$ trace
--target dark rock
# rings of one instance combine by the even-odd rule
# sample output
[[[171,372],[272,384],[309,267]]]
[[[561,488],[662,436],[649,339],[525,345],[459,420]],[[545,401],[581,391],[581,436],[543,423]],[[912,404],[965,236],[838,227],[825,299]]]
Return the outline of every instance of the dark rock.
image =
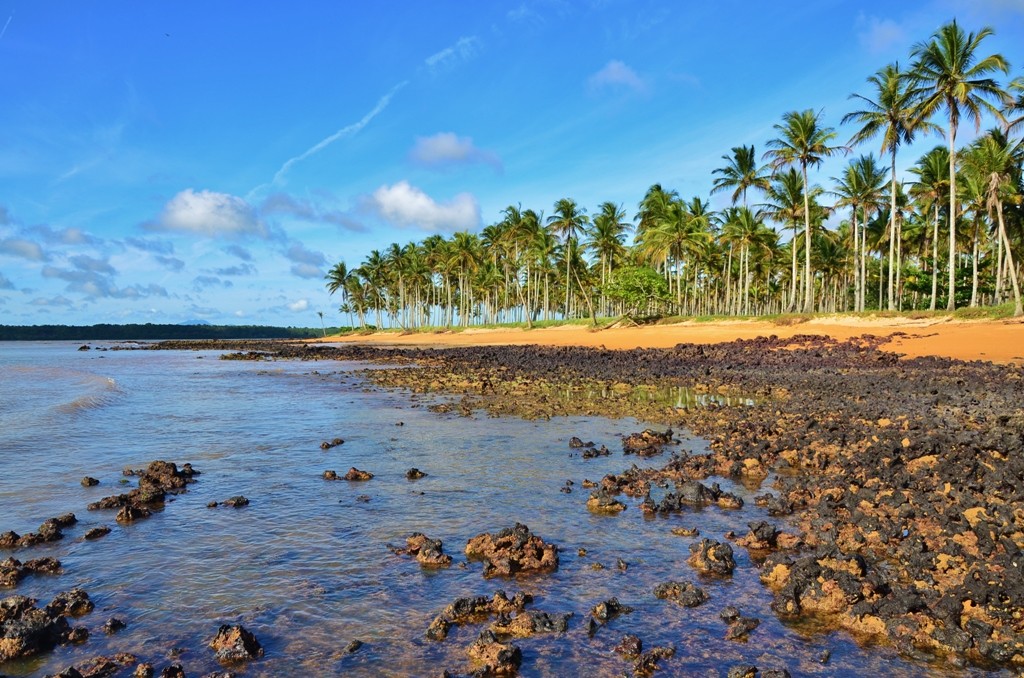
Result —
[[[47,610],[37,609],[35,600],[22,596],[11,596],[0,601],[0,663],[13,659],[30,657],[50,651],[62,640],[70,630],[66,619],[62,614],[53,615]]]
[[[538,536],[532,534],[527,526],[517,523],[514,527],[503,530],[495,534],[482,533],[468,541],[465,552],[468,557],[484,561],[484,576],[507,576],[536,574],[554,572],[558,569],[558,550],[556,546],[546,543]]]
[[[186,678],[186,674],[182,665],[178,663],[174,663],[164,668],[161,672],[161,678]]]
[[[327,450],[343,444],[344,440],[340,438],[335,438],[330,441],[325,441],[320,444],[320,448],[323,450]]]
[[[600,622],[604,623],[621,615],[631,613],[633,608],[621,604],[616,597],[613,597],[596,605],[591,611],[591,615]]]
[[[338,474],[333,470],[325,470],[323,473],[323,479],[328,480],[338,480],[339,478]]]
[[[106,526],[102,526],[90,529],[85,533],[84,538],[88,540],[93,540],[98,539],[110,533],[110,528]]]
[[[652,674],[659,668],[658,663],[661,659],[667,659],[673,657],[676,650],[672,647],[661,647],[659,646],[642,653],[634,663],[634,675],[641,676],[648,676]]]
[[[421,533],[417,532],[407,538],[406,548],[390,547],[393,552],[399,555],[413,555],[422,566],[432,568],[449,566],[452,561],[451,555],[444,554],[442,540],[432,539]]]
[[[64,642],[71,644],[81,644],[86,642],[89,636],[89,632],[87,628],[83,627],[73,627],[65,636]]]
[[[100,481],[93,477],[87,476],[82,478],[81,483],[82,487],[90,487],[98,485]]]
[[[147,508],[140,506],[126,505],[119,510],[115,518],[116,522],[124,524],[134,522],[141,519],[147,518],[151,515],[151,511]]]
[[[112,617],[103,624],[102,630],[107,634],[111,635],[125,628],[126,628],[126,623],[122,620],[116,617]]]
[[[756,678],[758,670],[754,665],[739,665],[730,668],[727,674],[727,678]]]
[[[353,640],[346,646],[345,651],[348,655],[356,652],[363,646],[363,642],[358,640]]]
[[[230,498],[220,503],[224,506],[238,508],[244,507],[250,505],[250,500],[241,495],[230,497]]]
[[[606,489],[601,489],[591,493],[587,503],[587,508],[591,511],[597,513],[619,513],[627,508],[625,504],[617,500]]]
[[[625,657],[631,659],[639,656],[643,647],[641,639],[637,636],[630,634],[626,634],[613,651]]]
[[[407,470],[405,476],[407,480],[417,480],[422,478],[426,476],[427,474],[414,467]]]
[[[58,593],[46,608],[46,613],[52,616],[65,615],[74,617],[78,617],[86,614],[90,612],[94,609],[94,605],[85,591],[79,588],[75,588],[69,591]]]
[[[760,622],[758,618],[740,617],[730,624],[726,636],[726,640],[737,640],[744,639],[755,629],[759,626]]]
[[[514,675],[518,670],[522,661],[522,653],[520,648],[514,644],[500,642],[490,630],[484,630],[469,649],[469,655],[483,666],[485,673],[489,675]]]
[[[688,561],[694,568],[703,573],[724,576],[730,575],[735,567],[735,563],[731,547],[727,544],[704,538],[698,543],[691,544],[689,548],[691,555]]]
[[[214,639],[208,644],[210,648],[214,650],[216,659],[223,663],[239,662],[252,660],[263,656],[264,650],[254,635],[240,625],[221,625]]]
[[[673,581],[660,584],[654,588],[654,594],[657,598],[671,600],[685,607],[696,607],[707,601],[708,597],[704,590],[695,586],[690,582],[677,582]]]
[[[374,474],[364,471],[362,471],[354,467],[353,467],[344,475],[344,479],[350,481],[366,481],[373,478]]]

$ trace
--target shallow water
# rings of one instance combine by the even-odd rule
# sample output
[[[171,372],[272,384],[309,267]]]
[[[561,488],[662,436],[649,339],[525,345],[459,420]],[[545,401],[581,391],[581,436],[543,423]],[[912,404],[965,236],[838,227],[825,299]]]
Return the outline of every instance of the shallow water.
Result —
[[[574,614],[568,633],[515,640],[525,652],[521,675],[620,675],[632,666],[611,651],[626,632],[641,636],[646,647],[673,645],[677,655],[661,661],[662,675],[722,675],[739,662],[821,676],[917,676],[981,674],[898,657],[891,648],[860,647],[846,635],[784,626],[769,611],[770,598],[746,552],[736,546],[737,571],[728,579],[700,579],[685,562],[692,539],[671,535],[671,527],[698,527],[702,535],[717,539],[767,515],[751,501],[758,492],[721,480],[722,487],[746,499],[743,510],[703,509],[651,520],[627,497],[628,510],[614,517],[590,514],[581,482],[638,465],[663,466],[665,458],[622,457],[619,436],[645,428],[643,421],[566,417],[544,421],[439,415],[426,409],[439,398],[370,389],[352,363],[220,361],[217,352],[77,351],[77,344],[0,344],[0,530],[33,531],[44,519],[73,510],[80,520],[60,542],[11,552],[21,560],[49,555],[62,560],[64,575],[30,576],[12,591],[48,602],[57,592],[81,585],[96,603],[96,611],[72,623],[90,628],[89,642],[29,660],[0,665],[0,674],[43,676],[98,655],[127,650],[160,668],[179,660],[191,676],[217,669],[207,645],[221,623],[242,623],[262,641],[267,656],[238,670],[245,675],[437,675],[444,667],[460,673],[472,669],[465,650],[484,626],[454,627],[444,643],[423,636],[433,617],[457,597],[524,590],[534,595],[533,610]],[[511,527],[517,520],[561,549],[561,567],[552,575],[511,581],[483,579],[479,562],[462,567],[465,541],[481,532]],[[85,504],[125,490],[121,469],[143,467],[155,459],[192,463],[203,475],[158,514],[126,527],[116,525],[111,511],[86,511]],[[456,565],[433,573],[386,549],[417,530],[443,540]],[[710,602],[692,610],[653,598],[653,586],[668,580],[695,580],[710,594]],[[583,628],[589,608],[612,596],[635,609],[588,638]],[[718,612],[728,604],[762,620],[747,642],[727,641]],[[572,435],[612,448],[613,456],[584,460],[567,447]],[[376,474],[368,482],[323,481],[324,469],[343,473],[352,465]],[[253,502],[243,509],[205,507],[240,493]],[[112,615],[126,620],[128,629],[106,637],[99,628]],[[113,532],[94,543],[81,539],[87,529],[106,524]],[[703,453],[704,441],[689,438],[679,452]],[[403,474],[412,466],[430,475],[412,483]],[[336,436],[346,443],[325,452],[318,443]],[[83,488],[78,481],[88,474],[102,480],[98,487]],[[355,654],[344,653],[350,640],[365,643]],[[832,652],[827,665],[817,661],[823,650]],[[630,565],[624,573],[615,566],[619,557]],[[559,490],[571,478],[574,492]]]

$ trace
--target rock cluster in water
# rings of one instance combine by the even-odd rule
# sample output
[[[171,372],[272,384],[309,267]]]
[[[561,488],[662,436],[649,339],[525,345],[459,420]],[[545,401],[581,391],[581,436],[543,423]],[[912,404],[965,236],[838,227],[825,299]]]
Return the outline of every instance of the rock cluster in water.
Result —
[[[559,565],[558,550],[555,545],[546,543],[542,538],[531,533],[528,527],[517,522],[514,527],[505,529],[495,534],[482,533],[469,540],[464,551],[468,557],[484,561],[484,577],[499,576],[510,577],[516,575],[542,574],[556,571]]]

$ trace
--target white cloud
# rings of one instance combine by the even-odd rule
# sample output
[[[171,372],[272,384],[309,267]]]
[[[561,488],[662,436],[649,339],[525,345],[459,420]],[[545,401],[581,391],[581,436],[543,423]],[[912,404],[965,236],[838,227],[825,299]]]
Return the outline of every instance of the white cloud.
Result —
[[[159,219],[143,226],[149,230],[177,232],[211,238],[253,236],[261,238],[269,237],[268,230],[251,206],[243,199],[233,195],[205,190],[197,192],[190,188],[179,193],[167,203]]]
[[[304,298],[288,304],[288,309],[294,312],[302,312],[308,310],[309,306],[309,301]]]
[[[418,137],[410,153],[411,160],[418,164],[429,167],[443,167],[461,164],[483,163],[491,165],[498,171],[502,170],[501,161],[495,153],[475,147],[471,138],[467,137],[460,137],[451,132],[443,132],[427,137]]]
[[[455,44],[427,57],[424,63],[433,73],[442,68],[454,65],[460,61],[464,61],[472,57],[480,47],[481,41],[475,36],[461,37]]]
[[[45,261],[49,259],[39,244],[31,241],[19,238],[7,238],[0,241],[0,254],[5,254],[34,261]]]
[[[430,231],[445,231],[449,232],[472,229],[478,226],[480,219],[478,203],[473,196],[467,193],[460,193],[447,202],[439,203],[421,190],[403,180],[391,186],[382,186],[365,199],[369,209],[393,225],[415,227]]]
[[[907,35],[904,29],[894,21],[890,19],[880,19],[874,16],[867,16],[860,14],[855,22],[858,40],[863,48],[872,54],[880,54],[888,52],[894,49],[908,47],[910,43]]]
[[[622,88],[631,89],[638,92],[647,92],[647,85],[635,71],[620,60],[611,60],[601,69],[588,78],[588,87],[592,90],[599,90],[607,88]]]

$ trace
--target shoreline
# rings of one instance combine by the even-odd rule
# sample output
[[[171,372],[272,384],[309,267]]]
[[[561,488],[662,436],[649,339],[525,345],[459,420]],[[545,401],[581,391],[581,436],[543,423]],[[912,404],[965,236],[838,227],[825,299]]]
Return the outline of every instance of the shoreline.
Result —
[[[705,322],[688,321],[675,324],[603,329],[594,329],[589,326],[571,325],[535,329],[513,328],[401,333],[393,331],[312,339],[309,343],[354,344],[405,347],[507,346],[534,345],[553,347],[573,346],[619,350],[642,348],[670,348],[680,344],[716,344],[775,336],[784,340],[800,335],[819,335],[842,341],[866,335],[888,337],[878,348],[909,358],[932,356],[971,361],[989,361],[999,364],[1024,364],[1024,319],[974,320],[890,318],[863,318],[828,316],[791,324],[779,324],[762,320],[736,320]]]

